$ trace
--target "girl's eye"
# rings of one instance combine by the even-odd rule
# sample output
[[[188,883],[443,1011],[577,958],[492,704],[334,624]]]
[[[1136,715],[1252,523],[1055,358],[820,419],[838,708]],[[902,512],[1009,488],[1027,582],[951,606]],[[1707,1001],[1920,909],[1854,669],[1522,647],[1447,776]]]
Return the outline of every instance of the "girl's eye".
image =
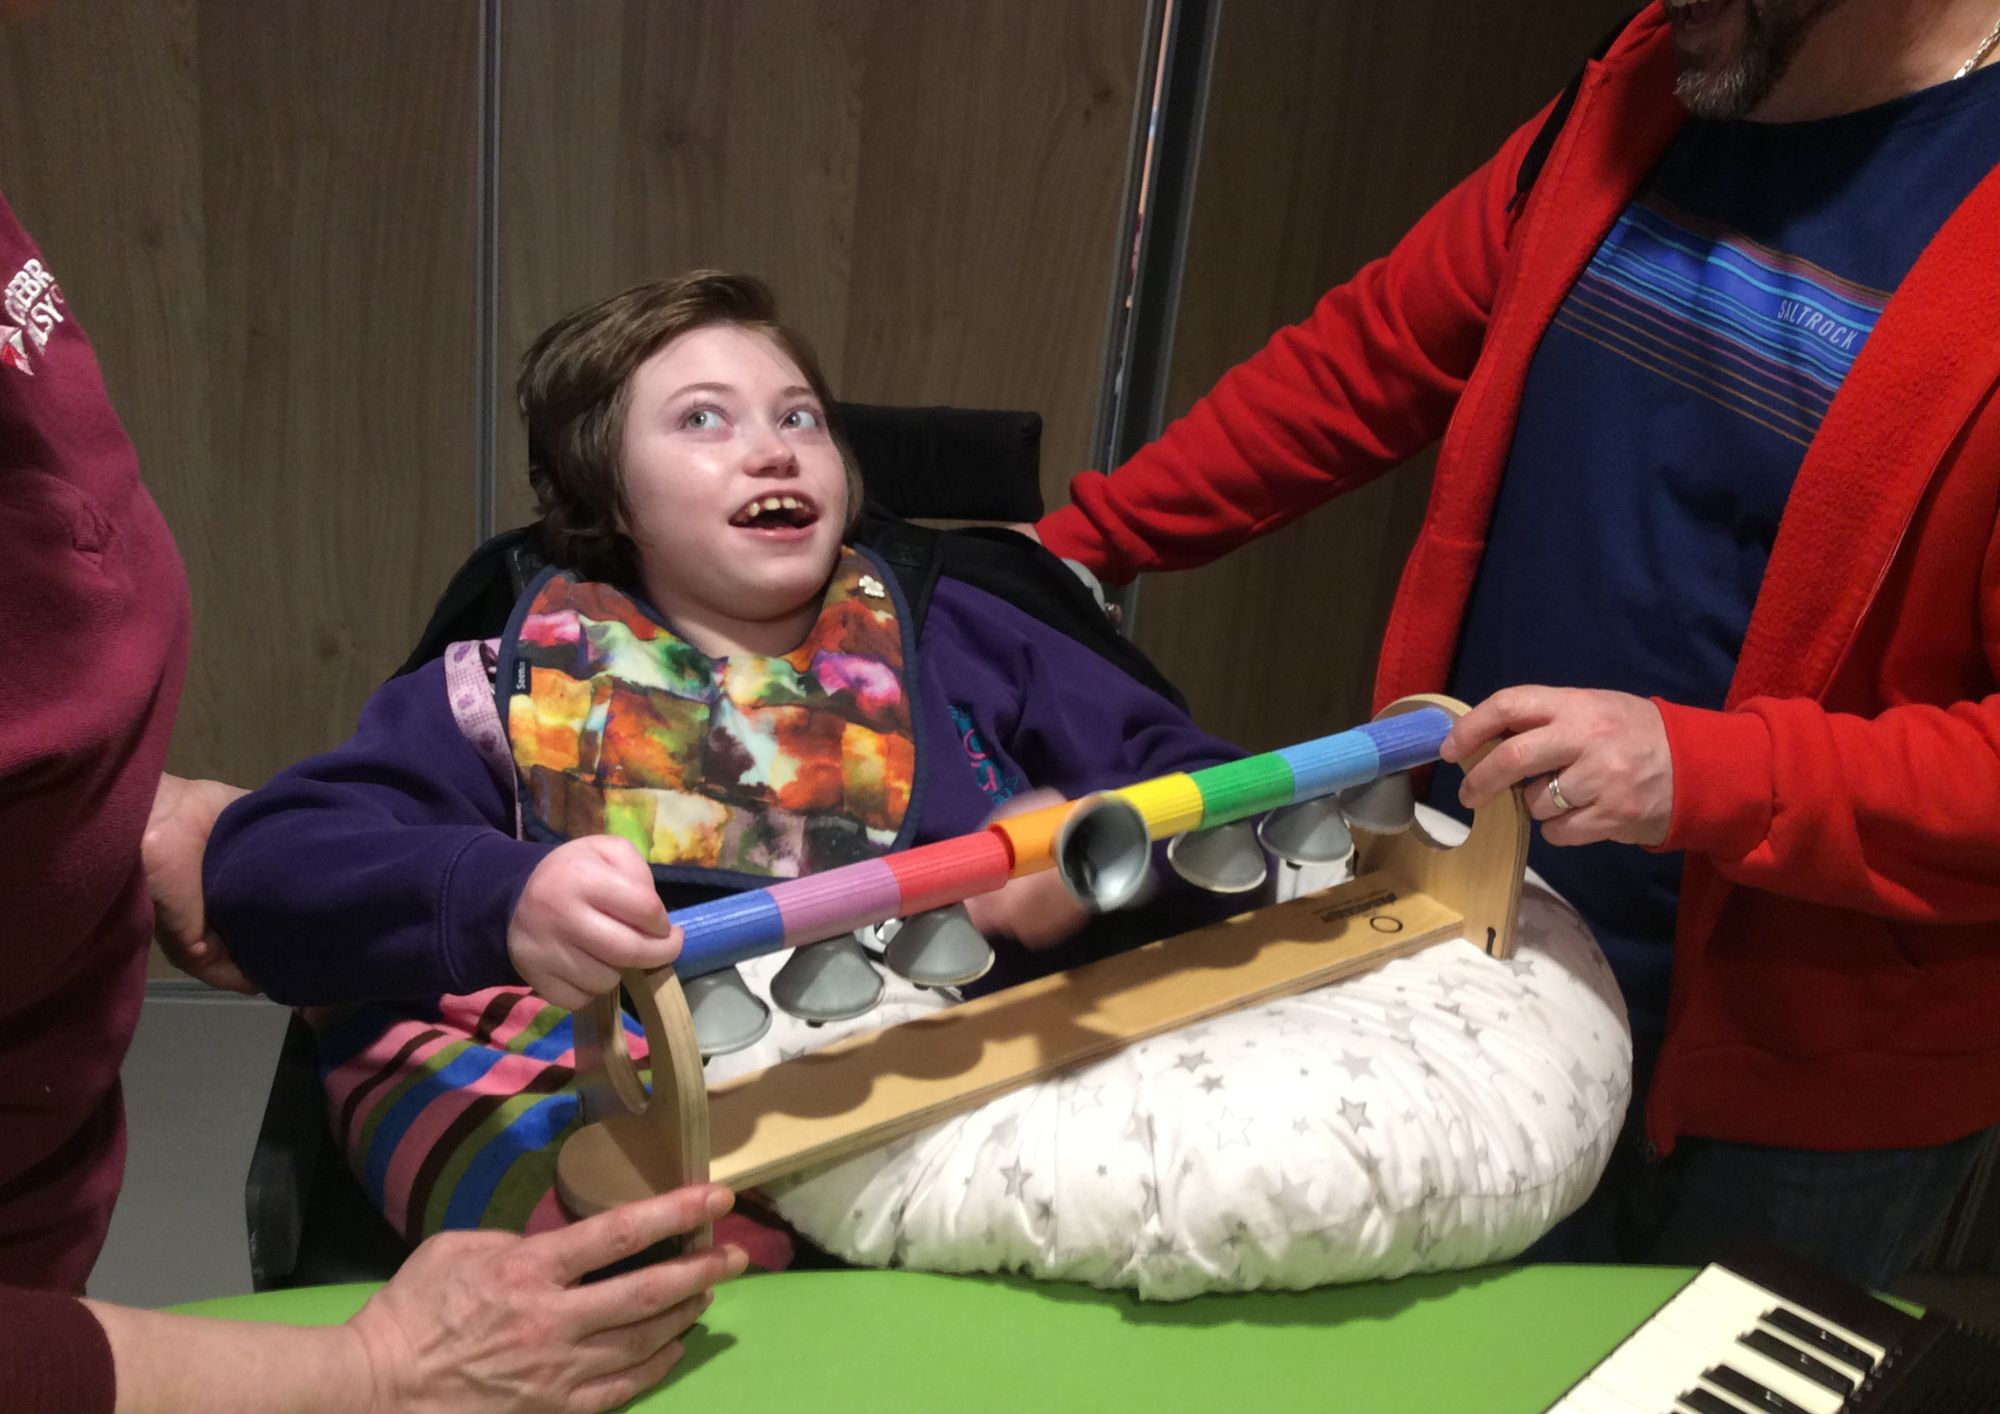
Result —
[[[695,431],[713,430],[721,425],[720,414],[711,408],[696,408],[688,411],[682,418],[682,426]]]
[[[818,430],[823,424],[820,414],[815,409],[805,408],[797,408],[787,414],[783,422],[786,427],[795,430]]]

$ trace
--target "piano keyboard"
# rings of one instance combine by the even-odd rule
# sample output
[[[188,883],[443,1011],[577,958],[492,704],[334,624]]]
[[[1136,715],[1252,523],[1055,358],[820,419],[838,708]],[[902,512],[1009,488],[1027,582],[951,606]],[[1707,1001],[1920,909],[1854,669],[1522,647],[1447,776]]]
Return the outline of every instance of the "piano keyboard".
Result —
[[[1937,1316],[1914,1317],[1889,1304],[1804,1269],[1762,1258],[1706,1268],[1549,1409],[1548,1414],[1841,1414],[1993,1414],[2000,1409],[2000,1343]]]

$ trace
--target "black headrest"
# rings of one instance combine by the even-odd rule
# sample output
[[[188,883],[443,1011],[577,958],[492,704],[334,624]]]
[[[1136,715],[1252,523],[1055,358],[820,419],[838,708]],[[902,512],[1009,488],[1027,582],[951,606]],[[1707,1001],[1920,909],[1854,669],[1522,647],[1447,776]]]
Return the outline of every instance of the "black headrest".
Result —
[[[867,499],[907,518],[1033,522],[1043,514],[1038,453],[1043,421],[1039,414],[1028,412],[836,403],[830,411],[860,464]]]

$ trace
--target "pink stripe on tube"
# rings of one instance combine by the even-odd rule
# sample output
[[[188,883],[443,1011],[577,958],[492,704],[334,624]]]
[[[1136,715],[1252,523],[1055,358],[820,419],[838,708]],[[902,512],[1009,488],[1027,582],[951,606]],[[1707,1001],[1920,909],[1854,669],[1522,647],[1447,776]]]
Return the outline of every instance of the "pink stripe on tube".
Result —
[[[1011,851],[1004,837],[990,830],[982,831],[919,847],[888,857],[887,862],[899,881],[901,893],[897,914],[905,918],[999,888],[1007,882],[1012,870]]]
[[[900,897],[895,874],[884,859],[876,859],[769,886],[767,892],[777,907],[783,923],[785,945],[796,946],[820,941],[896,915]]]

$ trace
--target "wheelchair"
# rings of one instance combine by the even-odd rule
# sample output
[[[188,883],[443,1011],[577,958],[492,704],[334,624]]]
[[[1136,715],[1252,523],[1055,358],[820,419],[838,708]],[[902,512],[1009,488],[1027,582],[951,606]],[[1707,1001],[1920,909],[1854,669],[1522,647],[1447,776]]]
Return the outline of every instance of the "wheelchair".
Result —
[[[1180,696],[1103,617],[1102,602],[1058,560],[1008,530],[929,531],[921,521],[1031,523],[1044,512],[1040,486],[1041,417],[1035,413],[944,408],[905,408],[845,403],[834,406],[834,418],[861,468],[865,503],[863,538],[904,576],[934,574],[941,541],[961,565],[969,559],[979,573],[1000,576],[1010,600],[1081,639],[1177,702]],[[350,1169],[328,1122],[314,1031],[295,1014],[281,1048],[246,1181],[246,1218],[254,1290],[385,1280],[409,1253],[411,1245],[386,1221]],[[402,672],[414,670],[455,640],[498,632],[530,567],[519,559],[529,533],[512,530],[483,545],[454,577]]]

